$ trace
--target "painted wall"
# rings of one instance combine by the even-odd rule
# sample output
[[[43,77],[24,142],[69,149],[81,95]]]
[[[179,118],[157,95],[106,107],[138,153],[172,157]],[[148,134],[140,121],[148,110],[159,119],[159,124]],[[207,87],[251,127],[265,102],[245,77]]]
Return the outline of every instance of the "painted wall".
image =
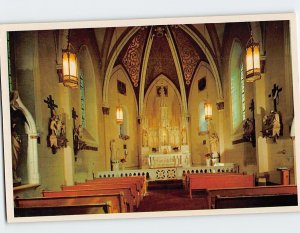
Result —
[[[211,72],[208,64],[201,62],[195,74],[191,87],[188,105],[188,109],[190,116],[190,137],[191,149],[192,163],[195,165],[205,165],[205,154],[210,153],[209,134],[215,132],[220,136],[219,127],[219,112],[216,104],[218,100],[217,98],[216,91],[217,89],[215,80]],[[213,115],[212,120],[208,121],[210,132],[200,132],[199,127],[199,104],[203,101],[212,104],[212,113]],[[204,77],[206,77],[206,87],[203,91],[199,91],[198,86],[198,81]]]
[[[104,140],[104,134],[98,132],[103,132],[104,124],[97,124],[103,120],[102,109],[94,106],[101,106],[102,100],[102,94],[95,90],[101,90],[102,82],[100,77],[98,48],[94,39],[93,32],[88,30],[73,31],[72,36],[76,37],[76,42],[72,44],[77,50],[80,46],[85,45],[86,51],[78,57],[82,60],[82,66],[86,71],[86,87],[88,104],[87,115],[87,130],[92,139],[88,143],[88,145],[97,146],[99,151],[79,151],[77,163],[74,159],[72,132],[73,128],[73,120],[71,116],[71,111],[73,107],[77,110],[79,117],[76,121],[78,125],[81,118],[79,89],[70,90],[62,85],[59,81],[56,69],[56,58],[60,56],[56,52],[60,53],[60,48],[55,48],[54,37],[53,31],[26,32],[19,32],[14,34],[15,40],[15,52],[16,62],[15,69],[17,90],[19,91],[21,99],[34,117],[40,137],[40,144],[38,144],[39,166],[41,185],[35,190],[28,190],[18,193],[19,196],[27,196],[40,195],[40,190],[59,190],[61,185],[71,184],[75,181],[81,181],[92,178],[94,173],[105,167]],[[47,147],[48,123],[49,123],[50,111],[44,101],[50,94],[58,106],[56,113],[65,115],[68,144],[68,148],[59,149],[56,154],[52,154],[51,149]],[[24,170],[24,158],[20,167]]]
[[[116,142],[117,151],[117,155],[118,159],[122,159],[124,156],[123,145],[126,144],[128,152],[127,161],[124,165],[126,169],[127,168],[133,167],[135,168],[139,166],[138,151],[138,137],[137,114],[137,105],[134,91],[131,83],[127,75],[124,70],[121,66],[117,66],[114,70],[109,83],[109,102],[110,112],[108,116],[106,116],[105,122],[106,140],[107,144],[106,145],[107,160],[110,160],[111,153],[110,150],[110,141],[114,139]],[[121,106],[126,112],[128,119],[127,131],[129,138],[128,140],[123,140],[119,138],[119,132],[120,134],[119,125],[116,121],[116,110],[117,106]],[[120,94],[117,89],[117,79],[126,84],[126,95]],[[111,168],[106,168],[109,170]]]

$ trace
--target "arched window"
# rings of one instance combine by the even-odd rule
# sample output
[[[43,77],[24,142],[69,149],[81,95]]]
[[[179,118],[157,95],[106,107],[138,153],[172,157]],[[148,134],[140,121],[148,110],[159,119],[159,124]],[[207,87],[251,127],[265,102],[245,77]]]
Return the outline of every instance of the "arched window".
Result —
[[[79,76],[80,74],[80,96],[81,112],[81,117],[82,127],[85,128],[86,128],[86,113],[85,96],[85,92],[84,79],[84,75],[82,70],[81,69]]]
[[[242,123],[245,118],[245,91],[244,84],[245,80],[244,79],[245,75],[243,54],[243,50],[240,43],[237,41],[235,41],[232,47],[230,63],[230,75],[231,97],[231,102],[232,124],[232,128],[234,133],[238,130]]]
[[[199,105],[199,117],[198,115],[199,122],[198,120],[199,128],[199,133],[204,133],[208,131],[208,125],[206,120],[205,119],[205,102],[203,101],[201,101]]]

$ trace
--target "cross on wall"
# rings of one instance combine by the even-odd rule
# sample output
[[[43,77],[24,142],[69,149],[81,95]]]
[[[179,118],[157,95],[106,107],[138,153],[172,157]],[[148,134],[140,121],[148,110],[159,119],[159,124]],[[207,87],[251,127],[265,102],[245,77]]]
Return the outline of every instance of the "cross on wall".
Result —
[[[56,108],[58,108],[58,105],[55,104],[53,98],[52,100],[52,95],[49,95],[46,99],[45,101],[44,99],[44,104],[45,102],[50,110],[51,118],[54,114],[55,107]]]
[[[277,107],[279,103],[279,94],[282,90],[282,88],[279,88],[279,86],[275,84],[274,84],[271,94],[268,96],[273,98],[273,102],[274,112],[277,112]]]

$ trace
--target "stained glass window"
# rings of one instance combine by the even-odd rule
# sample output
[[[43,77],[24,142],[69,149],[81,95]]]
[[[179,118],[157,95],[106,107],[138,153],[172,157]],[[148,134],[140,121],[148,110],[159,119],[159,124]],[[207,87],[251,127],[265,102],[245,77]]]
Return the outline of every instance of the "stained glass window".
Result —
[[[201,101],[199,105],[199,123],[198,121],[199,127],[199,133],[203,133],[208,131],[208,127],[207,122],[205,119],[205,102],[203,101]]]
[[[82,127],[85,128],[86,128],[86,111],[85,98],[85,94],[84,77],[82,70],[80,73],[80,92],[81,108],[81,117]]]

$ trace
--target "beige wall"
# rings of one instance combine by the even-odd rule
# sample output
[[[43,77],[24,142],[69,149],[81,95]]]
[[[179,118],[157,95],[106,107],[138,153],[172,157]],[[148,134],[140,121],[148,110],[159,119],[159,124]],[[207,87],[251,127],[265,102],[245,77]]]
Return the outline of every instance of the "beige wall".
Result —
[[[134,91],[132,85],[123,68],[119,66],[115,68],[109,83],[109,97],[108,95],[109,102],[110,112],[108,116],[106,116],[105,123],[106,139],[107,143],[106,148],[107,157],[109,160],[111,155],[110,150],[110,141],[114,139],[118,150],[118,158],[122,159],[124,154],[123,151],[123,145],[126,144],[127,146],[128,154],[127,161],[125,165],[126,168],[135,167],[139,167],[138,142],[138,138],[137,109],[137,105]],[[116,121],[116,109],[118,105],[125,109],[128,119],[128,127],[127,127],[129,139],[127,140],[123,140],[119,138],[119,126]],[[119,80],[126,84],[126,95],[120,94],[117,89],[117,80]]]
[[[194,78],[191,86],[188,105],[188,109],[190,116],[190,120],[189,124],[190,128],[190,139],[192,162],[195,165],[205,165],[205,154],[210,153],[209,135],[208,132],[204,133],[199,133],[199,105],[201,101],[206,101],[212,104],[213,118],[209,122],[210,133],[216,132],[220,136],[219,127],[219,112],[217,109],[217,101],[218,101],[216,92],[217,88],[216,86],[216,82],[210,70],[210,66],[205,63],[201,63],[198,68]],[[206,77],[206,88],[202,91],[198,91],[198,82],[202,77]]]
[[[95,46],[91,40],[84,39],[83,32],[79,32],[76,36],[80,45],[85,44],[88,50],[91,51],[89,60],[85,55],[84,60],[88,60],[87,71],[88,80],[86,84],[88,95],[94,94],[88,97],[90,107],[87,111],[90,133],[95,140],[93,146],[98,146],[98,151],[79,151],[77,163],[74,161],[73,144],[72,138],[73,122],[71,115],[71,111],[74,106],[79,116],[76,124],[80,124],[81,118],[79,89],[70,90],[58,82],[58,76],[56,72],[56,57],[53,33],[52,31],[40,31],[38,32],[25,32],[15,33],[16,45],[15,46],[17,88],[24,103],[34,117],[37,126],[37,130],[40,135],[40,144],[38,144],[39,168],[41,183],[40,187],[36,190],[31,190],[17,193],[19,196],[40,195],[40,191],[44,189],[49,190],[59,190],[61,185],[67,184],[72,179],[75,181],[82,181],[86,179],[91,179],[94,173],[105,167],[104,142],[102,133],[101,135],[97,132],[103,132],[104,124],[96,124],[103,118],[101,108],[95,108],[95,106],[101,106],[102,100],[102,95],[95,90],[101,89],[102,82],[100,78],[98,64],[99,59],[96,52]],[[68,144],[68,148],[64,149],[59,149],[56,154],[52,154],[51,150],[47,145],[48,127],[50,112],[43,100],[47,98],[50,94],[58,106],[56,110],[57,114],[65,114],[66,118],[66,125]],[[25,169],[26,166],[20,166]]]

